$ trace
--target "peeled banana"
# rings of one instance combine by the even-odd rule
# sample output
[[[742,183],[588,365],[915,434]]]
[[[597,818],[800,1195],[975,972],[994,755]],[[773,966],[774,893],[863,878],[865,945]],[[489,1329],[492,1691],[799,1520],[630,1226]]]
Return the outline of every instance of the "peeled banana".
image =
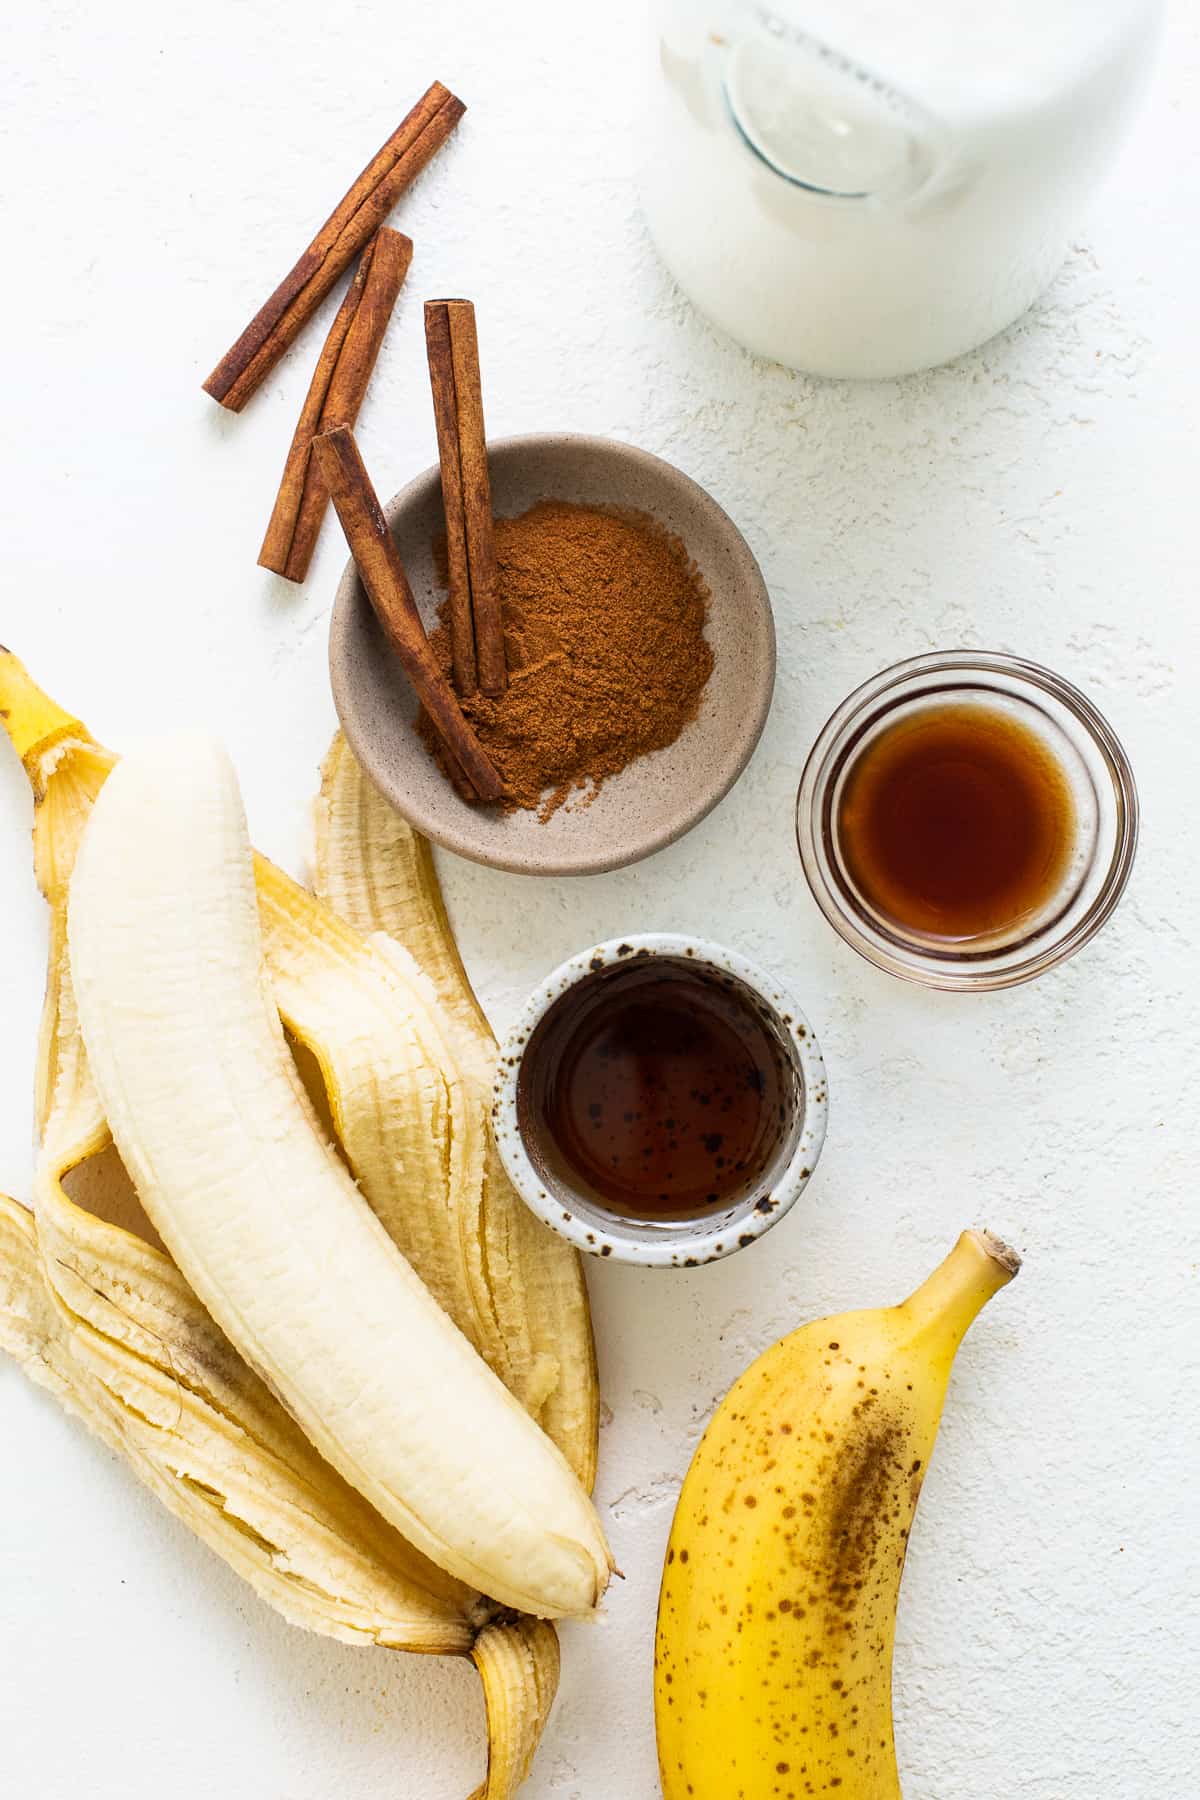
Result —
[[[901,1800],[892,1729],[891,1677],[895,1614],[909,1531],[937,1433],[953,1357],[974,1316],[1021,1266],[1015,1254],[988,1233],[968,1231],[929,1279],[903,1305],[823,1319],[792,1333],[758,1359],[735,1384],[708,1426],[683,1485],[669,1541],[659,1606],[655,1661],[656,1724],[664,1800],[793,1800],[822,1795],[844,1800]]]
[[[426,1560],[332,1471],[224,1338],[165,1255],[112,1146],[79,1034],[66,940],[66,894],[80,836],[116,758],[35,686],[16,658],[0,651],[0,713],[36,795],[35,866],[50,905],[51,954],[38,1064],[36,1115],[42,1146],[36,1178],[37,1213],[0,1199],[0,1344],[117,1450],[159,1497],[291,1621],[348,1640],[473,1656],[483,1676],[489,1723],[489,1777],[475,1800],[507,1800],[525,1774],[557,1684],[558,1646],[551,1625],[527,1619],[494,1619],[494,1606]],[[427,1014],[431,1033],[470,988],[445,958],[408,983],[379,980],[391,947],[381,937],[370,947],[286,877],[257,859],[260,911],[273,983],[310,997],[291,1033],[303,1063],[298,1029],[311,1033],[321,1109],[353,1129],[364,1165],[354,1173],[374,1206],[398,1141],[377,1125],[390,1095],[353,1079],[355,1035],[362,1021],[348,1001],[375,983],[387,1000],[369,1014],[376,1041],[358,1039],[358,1057],[392,1066],[397,1036]],[[594,1467],[596,1404],[590,1324],[575,1257],[544,1233],[545,1265],[530,1244],[537,1291],[554,1293],[562,1324],[555,1384],[541,1412],[572,1463],[590,1479]],[[376,880],[399,897],[412,879],[411,860],[363,840],[360,849]],[[426,917],[445,919],[431,871],[405,907],[418,946]],[[533,1376],[527,1339],[502,1352],[529,1392],[546,1383],[545,1369]],[[423,1174],[407,1190],[412,1207],[438,1207],[451,1177],[443,1167],[432,1191]],[[548,1408],[560,1386],[573,1398],[550,1425]],[[514,1262],[501,1273],[506,1293],[529,1272]],[[449,1063],[439,1070],[446,1087],[466,1086]],[[346,877],[353,883],[353,851],[341,839]]]
[[[423,1553],[461,1580],[515,1609],[546,1618],[591,1613],[607,1583],[611,1563],[594,1510],[561,1454],[463,1337],[366,1206],[333,1146],[315,1127],[308,1098],[286,1044],[264,963],[248,834],[236,778],[226,755],[206,737],[180,736],[153,742],[119,762],[97,799],[81,845],[70,889],[68,942],[83,1040],[109,1127],[141,1202],[193,1290],[329,1462]]]

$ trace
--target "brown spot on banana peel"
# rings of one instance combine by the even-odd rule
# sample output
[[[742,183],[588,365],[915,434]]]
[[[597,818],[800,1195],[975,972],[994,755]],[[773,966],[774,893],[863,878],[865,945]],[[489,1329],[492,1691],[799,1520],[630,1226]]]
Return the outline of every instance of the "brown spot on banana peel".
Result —
[[[869,1416],[852,1436],[841,1455],[826,1505],[826,1552],[819,1565],[824,1575],[824,1600],[830,1615],[830,1631],[845,1632],[867,1582],[875,1571],[880,1550],[890,1539],[889,1493],[911,1482],[913,1503],[920,1490],[920,1477],[909,1468],[909,1427],[903,1417],[872,1406]]]

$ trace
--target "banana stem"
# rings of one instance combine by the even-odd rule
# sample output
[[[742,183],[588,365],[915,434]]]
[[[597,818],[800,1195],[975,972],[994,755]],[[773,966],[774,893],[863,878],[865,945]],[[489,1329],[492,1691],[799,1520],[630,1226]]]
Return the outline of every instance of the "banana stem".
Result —
[[[943,1262],[899,1309],[908,1328],[905,1334],[915,1339],[928,1334],[936,1336],[953,1353],[984,1304],[1013,1278],[1021,1267],[1021,1256],[987,1231],[970,1230],[963,1232],[955,1246]]]
[[[86,730],[76,718],[57,705],[34,682],[21,662],[12,652],[0,646],[0,722],[26,767],[35,790],[39,788],[38,764],[49,740],[71,735],[87,737]]]

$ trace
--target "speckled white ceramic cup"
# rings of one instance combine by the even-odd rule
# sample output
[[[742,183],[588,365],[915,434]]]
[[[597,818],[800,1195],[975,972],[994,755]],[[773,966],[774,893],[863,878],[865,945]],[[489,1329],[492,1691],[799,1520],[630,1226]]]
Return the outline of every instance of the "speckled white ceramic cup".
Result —
[[[737,954],[705,940],[680,935],[651,933],[613,939],[582,951],[558,967],[534,990],[502,1045],[495,1080],[493,1115],[497,1147],[512,1182],[530,1209],[554,1231],[588,1254],[657,1268],[691,1268],[720,1259],[756,1241],[784,1216],[807,1186],[824,1142],[828,1104],[825,1066],[815,1035],[795,1000],[779,983]],[[570,1185],[540,1157],[519,1105],[521,1064],[538,1025],[567,991],[613,967],[649,957],[696,963],[741,986],[772,1032],[795,1077],[792,1115],[760,1180],[746,1195],[697,1217],[656,1221],[623,1217]]]

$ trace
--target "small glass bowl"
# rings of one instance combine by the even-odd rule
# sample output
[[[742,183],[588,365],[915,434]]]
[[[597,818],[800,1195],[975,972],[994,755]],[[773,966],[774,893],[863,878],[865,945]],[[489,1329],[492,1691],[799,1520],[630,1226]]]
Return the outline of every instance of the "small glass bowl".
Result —
[[[1117,906],[1128,880],[1137,846],[1139,810],[1136,786],[1127,756],[1110,726],[1088,699],[1064,679],[1036,664],[1000,653],[954,651],[912,658],[889,668],[855,690],[832,715],[818,737],[804,769],[797,798],[797,839],[804,871],[819,908],[836,931],[867,960],[897,977],[935,988],[959,991],[988,991],[1020,984],[1063,962],[1096,934]],[[874,911],[851,879],[838,843],[837,818],[847,776],[862,751],[881,731],[922,708],[978,704],[1002,712],[1032,730],[1057,760],[1070,784],[1075,803],[1076,834],[1070,863],[1049,902],[1001,932],[952,941],[906,931]]]

